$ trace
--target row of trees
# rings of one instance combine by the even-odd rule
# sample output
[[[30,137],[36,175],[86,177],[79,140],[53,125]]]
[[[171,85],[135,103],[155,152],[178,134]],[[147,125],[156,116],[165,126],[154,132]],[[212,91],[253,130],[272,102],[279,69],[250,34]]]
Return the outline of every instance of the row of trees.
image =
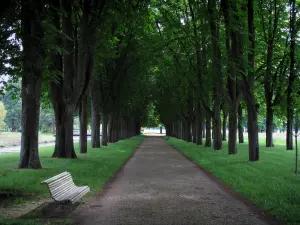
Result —
[[[293,141],[292,137],[294,117],[298,115],[299,103],[298,99],[300,55],[298,50],[300,22],[299,17],[299,4],[294,0],[289,1],[271,0],[264,1],[240,0],[205,1],[187,0],[168,2],[160,7],[156,15],[156,24],[160,37],[164,44],[164,49],[157,71],[157,97],[155,101],[168,135],[184,139],[198,144],[202,144],[203,131],[210,131],[205,134],[206,139],[205,146],[211,146],[211,129],[213,137],[213,149],[218,150],[222,149],[222,140],[226,140],[226,129],[228,125],[228,154],[237,154],[237,129],[239,134],[239,142],[243,142],[242,133],[242,118],[247,117],[247,124],[249,151],[249,161],[259,160],[258,122],[258,114],[264,113],[266,132],[266,147],[273,147],[274,113],[286,126],[286,150],[293,149]]]
[[[80,153],[87,153],[87,128],[90,117],[92,130],[92,147],[100,147],[100,118],[102,122],[102,145],[135,135],[140,133],[141,124],[147,113],[147,107],[150,97],[151,84],[150,77],[142,62],[143,58],[139,51],[139,37],[147,27],[148,1],[119,1],[91,0],[46,1],[32,0],[10,1],[1,16],[1,31],[4,35],[0,37],[4,44],[1,49],[4,53],[1,57],[1,69],[2,75],[9,75],[10,82],[4,84],[11,88],[21,75],[22,129],[21,151],[19,168],[41,168],[38,151],[38,136],[41,101],[53,109],[55,117],[56,139],[53,157],[68,158],[76,158],[73,141],[73,114],[78,113],[80,120]]]
[[[264,112],[266,123],[266,146],[273,146],[272,133],[274,126],[274,118],[279,118],[282,122],[286,121],[287,139],[287,149],[292,149],[292,128],[295,112],[298,108],[297,99],[299,56],[297,49],[299,45],[299,7],[294,0],[288,2],[281,0],[220,0],[141,1],[127,0],[114,1],[96,0],[69,0],[63,1],[15,0],[9,2],[1,16],[1,43],[0,74],[9,74],[12,84],[22,75],[21,95],[22,99],[22,139],[20,168],[40,168],[37,143],[41,101],[53,109],[55,117],[56,141],[53,157],[76,158],[73,142],[73,115],[78,112],[80,120],[80,153],[87,153],[87,124],[90,117],[92,132],[92,147],[100,147],[100,123],[102,123],[102,146],[139,133],[141,125],[152,120],[158,114],[169,135],[202,144],[202,136],[206,137],[205,145],[210,146],[213,138],[213,146],[216,151],[222,149],[222,140],[226,139],[226,126],[229,130],[228,154],[237,154],[236,139],[239,130],[239,141],[243,140],[242,133],[243,127],[242,122],[246,117],[249,143],[249,160],[254,161],[259,160],[258,130],[259,120],[258,114]]]

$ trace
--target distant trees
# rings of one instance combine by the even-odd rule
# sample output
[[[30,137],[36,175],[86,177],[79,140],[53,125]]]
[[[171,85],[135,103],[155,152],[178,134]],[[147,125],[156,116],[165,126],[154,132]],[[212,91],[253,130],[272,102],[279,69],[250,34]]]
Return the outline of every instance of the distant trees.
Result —
[[[6,110],[3,103],[0,101],[0,129],[3,129],[5,125],[4,119],[5,119],[7,111]]]
[[[3,103],[5,107],[7,112],[5,118],[5,123],[9,130],[13,131],[13,132],[22,130],[21,129],[21,121],[22,107],[22,103],[20,99],[13,99],[12,95],[8,92],[3,96]]]

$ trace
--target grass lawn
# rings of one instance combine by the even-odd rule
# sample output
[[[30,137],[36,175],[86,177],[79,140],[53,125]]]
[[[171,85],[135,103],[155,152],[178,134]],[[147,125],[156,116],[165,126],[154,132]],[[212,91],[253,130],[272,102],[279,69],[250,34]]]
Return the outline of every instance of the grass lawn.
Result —
[[[294,174],[295,166],[295,151],[286,151],[283,140],[277,139],[274,148],[267,148],[263,146],[263,139],[260,140],[260,161],[256,162],[248,162],[248,148],[247,144],[238,144],[238,155],[227,155],[227,142],[223,142],[223,150],[219,151],[215,151],[211,148],[207,148],[170,137],[167,141],[177,149],[197,163],[208,170],[214,175],[228,185],[266,211],[271,213],[275,219],[283,220],[287,221],[289,225],[293,225],[300,224],[300,174]]]
[[[21,170],[17,169],[19,157],[19,153],[13,153],[0,156],[0,193],[7,193],[18,196],[17,201],[22,203],[22,199],[28,200],[32,198],[36,199],[49,198],[49,192],[46,185],[41,185],[40,182],[61,172],[68,171],[72,174],[75,184],[79,186],[84,185],[88,185],[91,189],[91,194],[101,191],[102,187],[109,179],[132,154],[138,145],[143,140],[143,136],[139,136],[121,141],[99,149],[88,148],[88,154],[80,154],[78,151],[78,144],[75,145],[78,159],[63,159],[51,158],[53,151],[53,147],[44,147],[40,149],[40,157],[43,169],[37,170],[28,170],[30,169]],[[1,197],[0,199],[0,208],[1,206]]]

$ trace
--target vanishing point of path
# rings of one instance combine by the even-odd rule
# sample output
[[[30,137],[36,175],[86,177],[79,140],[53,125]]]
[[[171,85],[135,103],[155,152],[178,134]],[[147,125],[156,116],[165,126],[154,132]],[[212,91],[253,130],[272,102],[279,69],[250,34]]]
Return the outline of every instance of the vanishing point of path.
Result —
[[[92,200],[86,205],[76,210],[76,220],[83,225],[195,225],[266,225],[267,223],[261,220],[257,214],[253,212],[242,202],[224,190],[212,180],[192,162],[187,159],[171,147],[160,137],[145,137],[144,141],[134,155],[128,162],[124,168],[115,178],[104,192]]]

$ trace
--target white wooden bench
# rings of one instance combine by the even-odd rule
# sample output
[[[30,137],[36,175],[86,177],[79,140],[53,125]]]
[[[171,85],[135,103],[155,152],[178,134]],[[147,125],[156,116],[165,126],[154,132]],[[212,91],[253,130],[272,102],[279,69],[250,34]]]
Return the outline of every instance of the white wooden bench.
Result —
[[[84,195],[90,191],[89,187],[87,186],[83,186],[79,187],[75,185],[72,178],[70,173],[68,172],[64,172],[41,182],[41,184],[47,184],[49,188],[51,195],[52,198],[57,202],[68,202],[73,203],[81,199]]]

